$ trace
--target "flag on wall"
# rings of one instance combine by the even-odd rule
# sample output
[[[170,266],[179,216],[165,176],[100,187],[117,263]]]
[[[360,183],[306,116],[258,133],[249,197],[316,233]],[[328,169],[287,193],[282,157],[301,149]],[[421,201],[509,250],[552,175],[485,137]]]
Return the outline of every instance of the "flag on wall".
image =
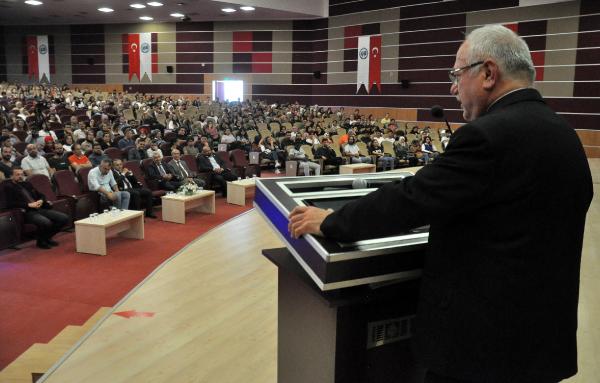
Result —
[[[129,82],[135,74],[140,82],[145,74],[152,82],[152,73],[158,73],[158,60],[157,37],[157,33],[132,33],[123,35],[123,62],[124,60],[123,70],[128,74]]]
[[[344,72],[353,72],[357,70],[357,63],[356,59],[357,55],[358,40],[359,36],[380,35],[380,23],[370,23],[372,24],[353,25],[344,27]]]
[[[382,39],[381,35],[377,35],[373,36],[362,36],[358,37],[357,87],[357,94],[363,85],[369,94],[375,85],[380,95],[381,93],[381,47]]]
[[[41,82],[45,75],[46,81],[50,82],[50,52],[49,39],[47,35],[40,35],[36,36],[26,36],[27,56],[27,73],[30,80],[34,78]]]

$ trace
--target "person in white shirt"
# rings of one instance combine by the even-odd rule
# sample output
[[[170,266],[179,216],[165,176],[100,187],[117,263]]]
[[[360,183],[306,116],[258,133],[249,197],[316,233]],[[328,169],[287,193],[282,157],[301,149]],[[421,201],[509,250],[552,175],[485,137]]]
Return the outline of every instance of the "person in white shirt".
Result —
[[[103,202],[107,202],[120,209],[126,210],[129,206],[130,194],[126,191],[119,191],[118,186],[111,170],[112,166],[112,160],[106,159],[100,163],[100,165],[92,169],[88,174],[88,188],[92,191],[97,191],[100,195],[100,197]]]
[[[298,165],[303,167],[304,175],[309,177],[310,173],[310,169],[314,170],[316,176],[319,176],[321,168],[319,164],[316,163],[309,160],[301,146],[302,142],[301,138],[297,138],[293,148],[291,148],[288,153],[288,159],[298,161]]]
[[[225,129],[225,131],[223,135],[221,137],[220,143],[225,144],[230,144],[236,141],[235,136],[232,134],[231,129]]]
[[[348,139],[348,143],[344,146],[344,155],[351,158],[351,163],[371,163],[372,161],[371,157],[367,156],[362,156],[358,147],[356,144],[356,140],[354,136],[350,136]]]
[[[50,179],[53,172],[45,158],[39,154],[37,146],[33,144],[29,144],[27,147],[27,151],[28,155],[21,161],[21,166],[27,176],[35,174],[41,174],[45,175]]]

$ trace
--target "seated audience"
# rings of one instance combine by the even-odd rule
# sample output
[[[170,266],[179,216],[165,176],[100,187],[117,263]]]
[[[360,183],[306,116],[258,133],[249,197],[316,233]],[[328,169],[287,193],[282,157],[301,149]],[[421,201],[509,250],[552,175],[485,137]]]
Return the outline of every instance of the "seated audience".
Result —
[[[120,141],[119,139],[118,146],[121,150],[122,149],[135,146],[135,142],[133,139],[133,130],[131,129],[126,129],[125,131],[125,135]]]
[[[27,177],[34,174],[41,174],[45,175],[50,179],[53,172],[48,163],[45,157],[39,154],[37,145],[33,144],[27,144],[27,156],[21,160],[21,166]]]
[[[136,146],[135,148],[131,148],[127,153],[128,160],[133,160],[142,161],[143,159],[150,158],[146,149],[146,144],[144,140],[138,139],[136,142]]]
[[[163,158],[163,154],[161,149],[158,147],[158,143],[156,142],[152,142],[146,152],[147,157],[145,158],[154,158],[154,155],[157,154],[159,155],[161,159]]]
[[[92,165],[87,156],[83,152],[82,148],[80,144],[74,144],[73,147],[73,154],[67,158],[73,171],[77,173],[81,168],[91,168]]]
[[[193,155],[195,158],[199,153],[200,152],[196,146],[195,147],[196,142],[193,138],[189,138],[186,142],[186,144],[183,149],[184,156],[185,155]]]
[[[131,170],[124,168],[122,159],[117,159],[113,161],[112,173],[119,189],[130,193],[130,198],[129,207],[134,210],[140,210],[145,209],[145,216],[149,218],[157,218],[153,211],[153,198],[151,190],[143,186],[137,179]]]
[[[9,179],[12,175],[12,170],[15,164],[11,160],[12,156],[13,156],[11,148],[6,146],[2,146],[1,152],[2,158],[0,161],[0,180]]]
[[[175,175],[175,179],[182,184],[193,182],[199,187],[204,187],[205,183],[203,179],[198,176],[190,169],[185,161],[181,159],[181,152],[177,149],[173,149],[171,152],[173,159],[168,163],[173,170]]]
[[[105,155],[100,144],[96,142],[93,146],[93,150],[89,157],[88,158],[93,167],[99,166],[102,160],[107,159],[109,159],[109,157]]]
[[[355,136],[351,135],[348,139],[348,143],[343,147],[344,155],[350,158],[352,163],[371,163],[372,161],[371,157],[361,155],[360,152],[358,145],[357,147]]]
[[[295,145],[289,150],[288,155],[288,159],[298,161],[298,165],[302,167],[305,176],[310,176],[310,169],[314,170],[316,176],[320,175],[321,170],[320,165],[316,163],[309,160],[304,151],[302,147],[302,140],[299,136],[296,140]]]
[[[109,158],[101,161],[100,165],[92,169],[88,174],[88,188],[92,191],[98,192],[102,203],[107,203],[112,205],[119,209],[126,210],[129,206],[130,194],[126,191],[120,191],[115,179],[111,170],[112,166],[112,162]]]
[[[51,238],[57,233],[69,222],[70,218],[65,214],[52,209],[52,203],[46,200],[45,196],[37,191],[30,183],[24,180],[24,171],[19,167],[13,167],[12,171],[11,180],[5,188],[7,207],[12,208],[25,209],[25,222],[35,225],[37,229],[36,234],[36,246],[43,249],[48,249],[59,244]]]
[[[331,146],[331,140],[325,137],[322,141],[322,146],[316,149],[315,158],[324,160],[324,165],[331,165],[339,167],[343,162],[343,158],[337,156],[335,150]]]
[[[395,165],[395,161],[394,157],[388,156],[384,154],[383,148],[377,140],[373,140],[369,147],[369,153],[377,158],[377,162],[382,168],[382,170],[390,170],[394,169]]]
[[[61,170],[68,170],[70,166],[68,159],[64,150],[63,145],[59,142],[54,142],[54,148],[53,155],[47,160],[49,164],[50,168],[52,168],[54,172]]]
[[[223,197],[227,197],[227,182],[236,180],[236,176],[231,171],[231,169],[227,169],[221,159],[217,156],[215,156],[211,148],[205,145],[202,149],[202,153],[198,158],[198,166],[200,171],[205,172],[209,172],[211,176],[209,183],[212,184],[219,184],[221,191]]]
[[[158,153],[154,153],[153,157],[153,162],[147,167],[146,171],[148,179],[156,181],[161,189],[170,191],[174,191],[178,190],[182,183],[178,181],[174,171],[170,165],[162,162],[162,156]]]

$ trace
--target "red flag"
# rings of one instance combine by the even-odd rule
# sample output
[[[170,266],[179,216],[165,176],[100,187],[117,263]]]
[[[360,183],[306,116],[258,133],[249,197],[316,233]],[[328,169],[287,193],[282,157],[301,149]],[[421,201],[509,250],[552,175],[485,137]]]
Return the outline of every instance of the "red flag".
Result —
[[[380,95],[381,93],[381,50],[382,38],[380,34],[376,36],[370,36],[370,46],[369,69],[369,89],[366,89],[369,93],[372,88],[373,84],[377,84],[376,85]]]
[[[138,75],[137,76],[140,80],[140,55],[139,51],[140,47],[140,41],[139,34],[128,34],[128,45],[129,67],[129,82],[134,74]]]
[[[37,80],[39,76],[38,55],[37,40],[37,36],[27,36],[27,43],[28,65],[28,75],[30,79],[33,77]]]

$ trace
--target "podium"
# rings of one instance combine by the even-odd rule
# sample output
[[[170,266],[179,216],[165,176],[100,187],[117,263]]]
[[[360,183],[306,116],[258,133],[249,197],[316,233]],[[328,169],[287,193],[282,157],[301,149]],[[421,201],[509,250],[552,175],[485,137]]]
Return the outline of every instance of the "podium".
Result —
[[[349,201],[371,192],[386,183],[410,176],[406,174],[364,175],[308,177],[277,179],[258,179],[254,205],[287,245],[283,248],[263,250],[263,255],[278,267],[278,383],[421,383],[425,372],[416,362],[411,351],[411,338],[413,334],[419,285],[419,278],[428,236],[427,228],[421,228],[395,237],[349,243],[336,243],[327,239],[310,236],[292,239],[287,232],[287,216],[292,209],[300,204],[339,208]],[[359,176],[364,187],[357,190],[351,186]]]

